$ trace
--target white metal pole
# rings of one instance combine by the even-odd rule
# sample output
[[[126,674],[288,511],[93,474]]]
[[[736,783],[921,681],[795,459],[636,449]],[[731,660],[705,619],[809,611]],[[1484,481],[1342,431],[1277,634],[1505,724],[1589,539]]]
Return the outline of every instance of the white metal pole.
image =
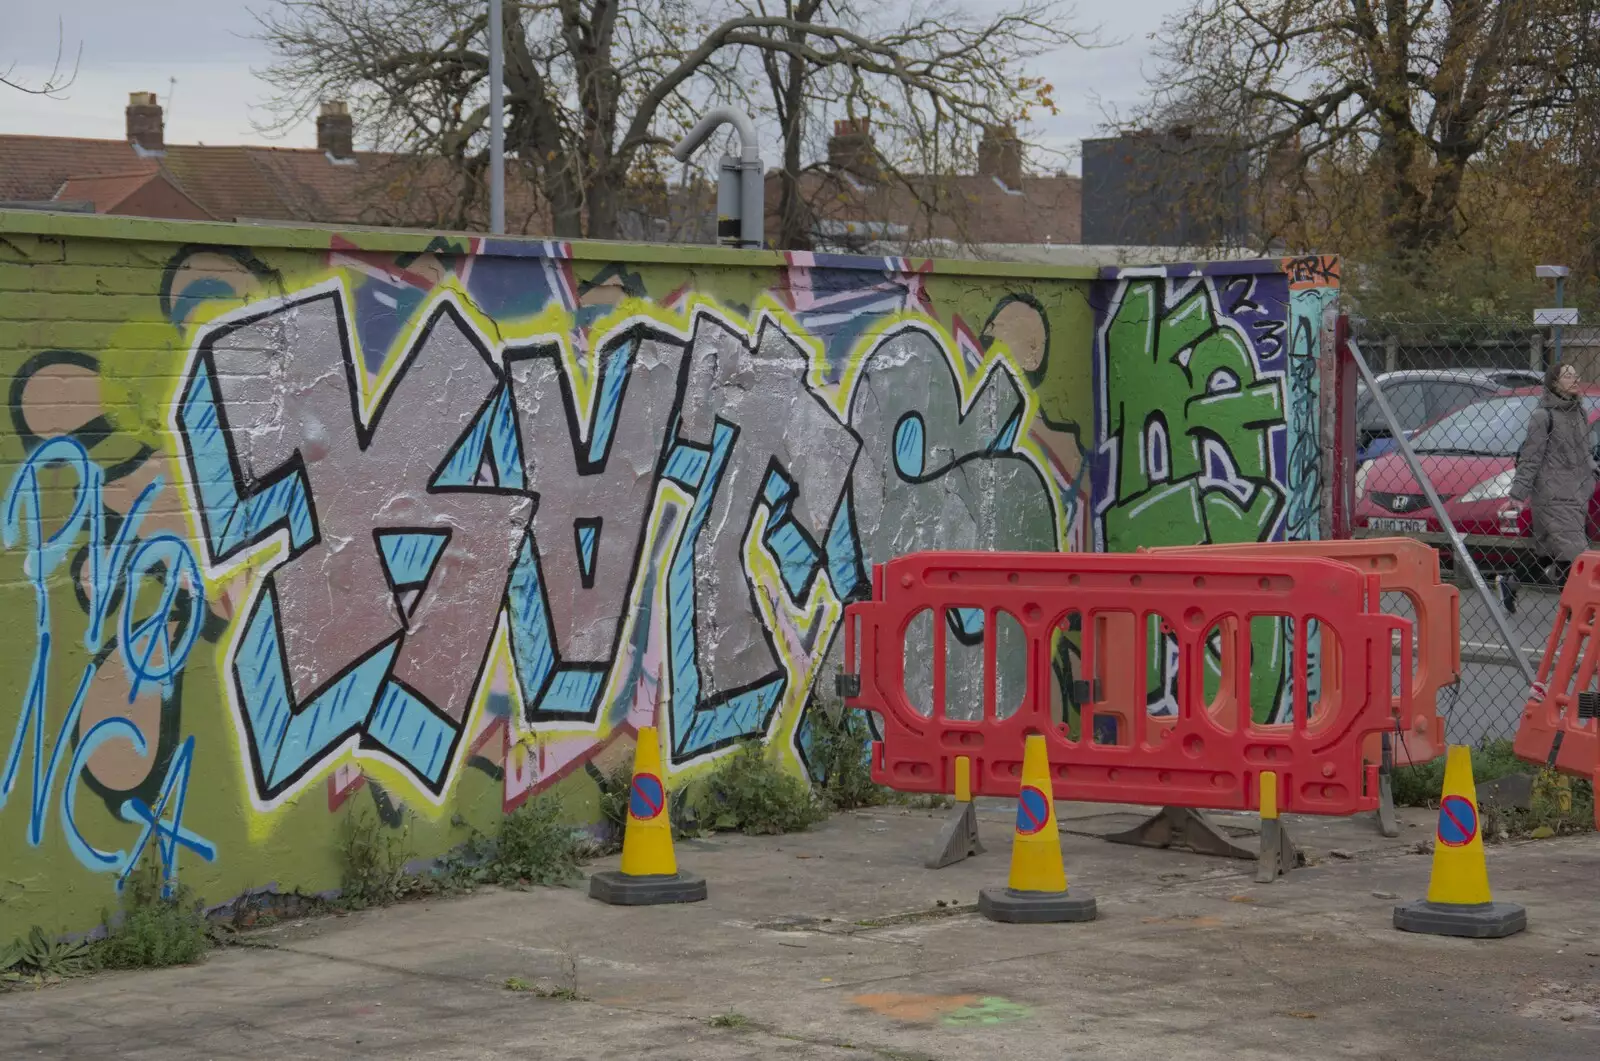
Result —
[[[1562,360],[1563,328],[1562,324],[1556,324],[1553,329],[1554,334],[1555,362],[1559,365]],[[1559,276],[1555,280],[1555,308],[1563,308],[1564,278]]]
[[[503,102],[503,0],[489,0],[490,98],[490,192],[491,206],[490,229],[492,234],[501,235],[505,233],[505,180]]]

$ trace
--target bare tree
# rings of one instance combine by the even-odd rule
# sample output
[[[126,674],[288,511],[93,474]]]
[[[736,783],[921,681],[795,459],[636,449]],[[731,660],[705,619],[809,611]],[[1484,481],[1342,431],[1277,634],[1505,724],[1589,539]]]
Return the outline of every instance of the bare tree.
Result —
[[[71,69],[67,71],[63,65],[65,41],[64,28],[58,19],[58,35],[57,48],[51,70],[39,84],[31,85],[16,75],[17,65],[15,61],[0,74],[0,85],[28,94],[59,98],[59,94],[75,82],[82,53],[81,41]]]
[[[637,162],[666,143],[658,129],[680,122],[688,102],[684,94],[689,79],[710,68],[732,27],[720,27],[694,45],[691,7],[683,0],[505,0],[504,14],[506,150],[537,188],[549,230],[564,238],[616,236],[620,195]],[[262,75],[279,90],[271,105],[283,127],[311,113],[322,98],[348,98],[358,125],[379,148],[454,167],[457,223],[465,224],[481,208],[488,125],[487,3],[482,0],[281,0],[273,10],[257,16],[261,35],[278,57]]]
[[[746,46],[757,58],[766,83],[766,105],[778,125],[781,148],[777,246],[807,249],[818,196],[831,197],[845,175],[819,148],[826,137],[830,117],[869,118],[879,137],[870,166],[872,178],[896,183],[926,216],[950,206],[936,201],[940,182],[928,180],[971,161],[983,129],[1012,125],[1039,110],[1054,112],[1053,87],[1046,78],[1023,73],[1027,60],[1065,46],[1094,47],[1098,31],[1076,28],[1073,10],[1054,0],[1031,0],[987,18],[974,18],[959,5],[926,3],[898,21],[867,13],[872,7],[857,0],[734,0],[736,10],[748,16],[782,20]],[[830,179],[806,186],[806,174],[818,174]]]
[[[804,215],[796,191],[808,126],[818,100],[835,99],[899,120],[913,141],[947,152],[961,130],[1028,114],[1029,107],[1052,106],[1047,83],[1017,70],[1021,57],[1077,38],[1057,21],[1064,13],[1052,0],[1042,0],[984,24],[942,8],[883,30],[857,15],[852,0],[719,0],[729,6],[706,10],[690,0],[505,0],[507,151],[537,184],[554,234],[565,237],[615,238],[624,204],[631,196],[660,194],[665,152],[697,115],[697,106],[712,97],[751,99],[746,58],[758,56],[784,140],[786,234],[801,239]],[[263,36],[279,58],[263,75],[280,91],[273,105],[283,126],[300,120],[326,97],[348,97],[359,124],[385,148],[450,161],[460,173],[458,211],[462,221],[473,213],[482,194],[487,106],[486,6],[482,0],[280,0],[276,10],[259,17]]]
[[[1279,226],[1306,222],[1308,209],[1357,207],[1362,223],[1380,232],[1379,249],[1395,260],[1423,256],[1461,236],[1463,185],[1471,166],[1516,130],[1532,129],[1579,102],[1600,53],[1593,0],[1200,0],[1168,22],[1159,36],[1161,65],[1148,105],[1134,118],[1139,125],[1182,123],[1228,132],[1278,187]]]

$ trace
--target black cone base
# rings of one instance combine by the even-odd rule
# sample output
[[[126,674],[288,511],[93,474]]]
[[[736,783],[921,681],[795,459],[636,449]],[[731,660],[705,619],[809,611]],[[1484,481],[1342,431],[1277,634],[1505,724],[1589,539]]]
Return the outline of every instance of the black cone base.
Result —
[[[998,922],[1030,924],[1092,921],[1098,916],[1094,897],[1069,894],[1070,890],[1059,892],[1037,892],[1012,890],[1008,888],[988,888],[980,890],[978,910],[985,917]]]
[[[708,891],[706,879],[697,875],[683,872],[670,875],[630,875],[608,870],[591,874],[589,891],[590,897],[612,905],[638,906],[694,902],[706,900]]]
[[[1393,923],[1395,928],[1405,931],[1453,937],[1487,939],[1503,938],[1523,931],[1527,924],[1525,908],[1515,903],[1495,902],[1468,905],[1435,903],[1424,900],[1417,900],[1394,908]]]

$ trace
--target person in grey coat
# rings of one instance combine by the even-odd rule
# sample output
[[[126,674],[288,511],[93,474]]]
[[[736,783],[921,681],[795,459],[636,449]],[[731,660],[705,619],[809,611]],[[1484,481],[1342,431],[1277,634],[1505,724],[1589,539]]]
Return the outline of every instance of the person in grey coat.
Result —
[[[1505,517],[1514,519],[1531,499],[1532,509],[1533,552],[1554,584],[1564,583],[1569,565],[1589,547],[1587,528],[1589,504],[1596,488],[1597,470],[1591,445],[1589,419],[1578,391],[1579,377],[1574,365],[1553,365],[1546,375],[1546,389],[1537,408],[1530,414],[1526,436],[1519,453]],[[1514,577],[1501,580],[1502,598],[1508,611],[1515,612],[1516,584]]]

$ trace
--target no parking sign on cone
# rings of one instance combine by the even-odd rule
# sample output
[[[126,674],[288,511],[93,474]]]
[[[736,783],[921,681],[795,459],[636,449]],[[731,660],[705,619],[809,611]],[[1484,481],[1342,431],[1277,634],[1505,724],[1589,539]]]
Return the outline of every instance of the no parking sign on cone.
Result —
[[[1070,895],[1063,862],[1044,735],[1030,734],[1026,740],[1009,877],[1006,887],[980,890],[978,911],[990,920],[1018,923],[1080,922],[1093,920],[1098,913],[1095,898],[1083,895]]]
[[[707,897],[707,884],[703,877],[678,871],[673,845],[667,795],[661,767],[661,758],[656,727],[646,726],[638,731],[619,871],[598,871],[590,877],[590,896],[612,905],[650,905],[701,901]]]
[[[1526,910],[1518,904],[1492,901],[1489,884],[1469,748],[1453,744],[1448,748],[1429,887],[1426,898],[1394,907],[1393,926],[1404,931],[1469,938],[1502,938],[1526,929]]]

